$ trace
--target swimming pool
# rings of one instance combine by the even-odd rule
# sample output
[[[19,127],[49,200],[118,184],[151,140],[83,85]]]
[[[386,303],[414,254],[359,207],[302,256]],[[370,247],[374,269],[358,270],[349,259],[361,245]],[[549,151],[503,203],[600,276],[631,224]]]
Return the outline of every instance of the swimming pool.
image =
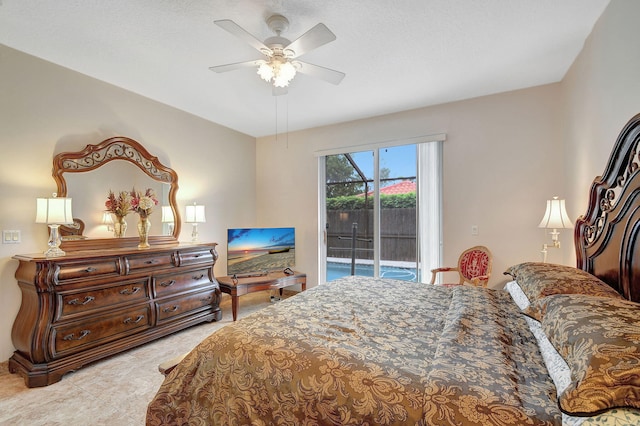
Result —
[[[416,281],[416,268],[398,266],[382,265],[381,268],[381,277],[409,281]],[[331,281],[351,274],[351,263],[331,262],[330,260],[327,264],[327,281]],[[355,271],[355,275],[368,276],[374,277],[372,264],[356,264]]]

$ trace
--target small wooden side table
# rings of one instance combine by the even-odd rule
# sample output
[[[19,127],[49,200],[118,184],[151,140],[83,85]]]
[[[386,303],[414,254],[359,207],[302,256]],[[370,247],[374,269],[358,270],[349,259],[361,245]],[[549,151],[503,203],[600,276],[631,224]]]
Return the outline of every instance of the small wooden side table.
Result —
[[[282,271],[274,271],[262,276],[243,277],[234,279],[233,276],[216,277],[221,291],[230,295],[232,299],[232,307],[233,321],[236,321],[237,317],[238,300],[239,296],[254,292],[267,290],[280,289],[300,283],[302,291],[306,291],[306,274],[295,271],[291,274],[287,275]]]

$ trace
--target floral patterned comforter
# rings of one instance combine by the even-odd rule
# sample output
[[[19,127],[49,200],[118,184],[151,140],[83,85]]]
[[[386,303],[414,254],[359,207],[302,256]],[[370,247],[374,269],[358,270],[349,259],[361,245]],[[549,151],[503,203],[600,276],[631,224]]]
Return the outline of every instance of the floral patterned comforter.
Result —
[[[548,374],[536,342],[519,310],[506,291],[472,287],[443,288],[426,284],[362,277],[349,277],[315,287],[221,329],[200,343],[168,376],[148,408],[147,425],[181,424],[198,425],[363,425],[448,425],[543,425],[562,424],[554,387]]]

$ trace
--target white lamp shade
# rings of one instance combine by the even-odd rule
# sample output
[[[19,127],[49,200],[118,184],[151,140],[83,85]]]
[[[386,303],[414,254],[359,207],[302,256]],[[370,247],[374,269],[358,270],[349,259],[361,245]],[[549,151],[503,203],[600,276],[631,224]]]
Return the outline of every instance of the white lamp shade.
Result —
[[[72,206],[72,199],[70,198],[62,197],[58,198],[54,196],[53,198],[37,198],[37,202],[36,223],[55,224],[69,224],[73,223]]]
[[[186,206],[186,214],[185,223],[206,223],[205,214],[205,205],[199,205],[193,204],[195,205],[190,205]]]
[[[173,212],[171,206],[162,206],[162,215],[161,222],[164,223],[172,223],[176,220],[174,220]]]
[[[570,229],[574,226],[567,214],[564,199],[560,200],[556,196],[552,199],[547,201],[547,207],[543,218],[538,227],[541,228],[547,228],[551,229],[566,228]]]
[[[108,212],[103,212],[103,214],[102,223],[106,225],[112,225],[114,224],[112,215]]]

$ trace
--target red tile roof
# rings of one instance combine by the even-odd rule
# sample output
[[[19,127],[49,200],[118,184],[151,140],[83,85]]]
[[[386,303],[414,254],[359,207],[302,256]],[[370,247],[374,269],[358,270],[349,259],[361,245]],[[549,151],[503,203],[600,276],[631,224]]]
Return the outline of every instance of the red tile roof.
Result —
[[[414,182],[405,180],[397,183],[380,188],[380,194],[387,195],[405,194],[408,193],[416,192],[416,183]],[[373,191],[369,191],[368,195],[373,195]],[[359,194],[359,196],[364,196],[364,194]]]

